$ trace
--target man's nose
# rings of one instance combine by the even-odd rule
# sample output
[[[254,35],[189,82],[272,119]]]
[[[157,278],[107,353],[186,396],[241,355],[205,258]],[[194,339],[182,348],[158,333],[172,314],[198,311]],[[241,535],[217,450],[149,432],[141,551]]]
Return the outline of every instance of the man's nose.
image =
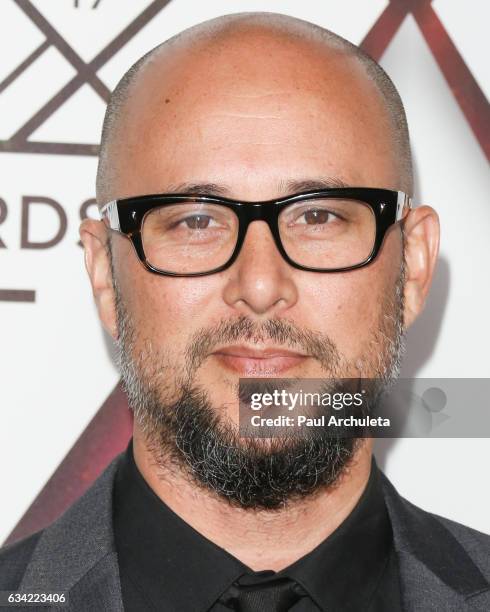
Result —
[[[242,314],[251,314],[272,316],[278,314],[294,305],[297,301],[298,295],[297,287],[293,279],[295,270],[284,260],[277,248],[268,225],[263,221],[255,221],[250,224],[241,250],[237,259],[229,269],[229,278],[224,291],[224,299],[227,304],[237,310]]]

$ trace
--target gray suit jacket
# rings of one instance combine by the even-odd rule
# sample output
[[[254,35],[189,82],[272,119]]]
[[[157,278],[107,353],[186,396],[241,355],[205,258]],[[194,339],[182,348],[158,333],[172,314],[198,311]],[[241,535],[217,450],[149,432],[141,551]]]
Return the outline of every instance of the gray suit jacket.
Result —
[[[112,525],[112,490],[118,459],[117,457],[88,491],[63,515],[48,528],[0,551],[0,590],[69,591],[69,605],[64,608],[54,607],[50,609],[82,612],[123,611],[121,591]],[[419,509],[401,497],[383,474],[383,489],[394,533],[394,542],[399,562],[403,605],[406,611],[462,612],[468,610],[490,611],[490,537],[461,525]],[[162,603],[162,610],[176,612],[169,607]]]

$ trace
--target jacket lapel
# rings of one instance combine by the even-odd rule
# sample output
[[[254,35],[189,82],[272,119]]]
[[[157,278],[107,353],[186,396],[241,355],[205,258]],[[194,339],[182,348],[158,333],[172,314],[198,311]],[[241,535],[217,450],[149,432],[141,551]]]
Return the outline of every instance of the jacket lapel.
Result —
[[[69,604],[68,611],[73,612],[107,612],[123,612],[123,606],[117,558],[116,552],[109,554],[102,559],[86,574],[81,579],[69,592]]]
[[[68,591],[69,601],[68,610],[122,612],[123,606],[112,524],[112,492],[118,457],[108,467],[90,489],[54,523],[43,531],[18,590]]]
[[[400,496],[386,477],[382,474],[382,484],[393,530],[394,544],[398,556],[403,603],[407,612],[424,610],[431,611],[460,612],[464,610],[490,610],[490,586],[484,576],[463,547],[447,528],[433,515],[418,508]]]

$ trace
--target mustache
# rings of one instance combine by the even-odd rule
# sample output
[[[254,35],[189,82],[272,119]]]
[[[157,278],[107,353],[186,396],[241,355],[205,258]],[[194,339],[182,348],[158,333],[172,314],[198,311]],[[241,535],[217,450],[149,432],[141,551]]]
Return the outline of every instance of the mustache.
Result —
[[[222,320],[212,327],[199,329],[192,335],[186,349],[185,353],[187,368],[189,373],[196,370],[213,350],[226,343],[232,344],[238,341],[245,341],[257,344],[269,341],[292,350],[299,350],[305,354],[320,361],[324,367],[334,368],[340,364],[340,353],[336,345],[328,335],[319,332],[301,328],[289,321],[282,319],[272,318],[262,322],[258,322],[246,316],[241,316],[233,319]]]

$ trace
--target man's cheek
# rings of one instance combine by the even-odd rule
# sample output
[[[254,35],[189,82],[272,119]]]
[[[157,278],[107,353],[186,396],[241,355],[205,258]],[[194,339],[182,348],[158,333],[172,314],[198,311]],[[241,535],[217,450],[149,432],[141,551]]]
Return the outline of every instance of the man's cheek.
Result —
[[[151,287],[146,290],[147,298],[152,305],[154,314],[165,314],[173,323],[177,320],[186,321],[190,324],[200,315],[202,315],[205,308],[212,305],[215,310],[218,306],[214,282],[210,281],[211,277],[181,278],[162,277],[155,277],[157,282],[153,282]]]
[[[368,278],[359,271],[352,272],[348,283],[346,273],[341,282],[318,302],[316,307],[312,309],[318,328],[330,337],[344,356],[352,359],[357,355],[360,348],[378,327],[379,313],[383,299],[383,292],[379,284],[379,278]],[[356,277],[356,282],[352,283],[354,274]]]

